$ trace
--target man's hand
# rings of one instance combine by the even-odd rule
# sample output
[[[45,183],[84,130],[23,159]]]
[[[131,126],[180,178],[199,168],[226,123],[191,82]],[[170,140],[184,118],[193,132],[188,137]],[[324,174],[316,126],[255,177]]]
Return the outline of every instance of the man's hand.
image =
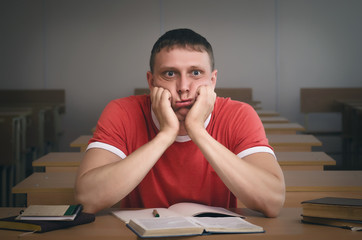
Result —
[[[213,87],[204,85],[199,87],[196,94],[196,99],[194,104],[187,115],[185,122],[185,126],[189,136],[192,138],[194,132],[204,128],[204,123],[209,116],[213,110],[216,99],[216,94],[214,91]]]
[[[168,136],[172,137],[172,142],[174,141],[178,133],[179,129],[179,122],[176,115],[171,106],[171,93],[166,89],[158,87],[154,87],[151,91],[150,95],[152,104],[152,109],[156,116],[160,124],[160,132],[166,132]]]

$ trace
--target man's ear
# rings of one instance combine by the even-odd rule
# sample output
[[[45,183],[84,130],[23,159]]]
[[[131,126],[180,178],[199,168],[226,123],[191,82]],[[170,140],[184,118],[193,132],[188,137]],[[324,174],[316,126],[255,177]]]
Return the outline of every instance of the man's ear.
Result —
[[[211,76],[211,83],[214,89],[215,89],[217,80],[217,72],[219,72],[215,69],[216,70],[212,71]]]
[[[148,85],[150,90],[152,90],[154,86],[154,80],[153,75],[151,71],[148,71],[147,74],[147,79]]]

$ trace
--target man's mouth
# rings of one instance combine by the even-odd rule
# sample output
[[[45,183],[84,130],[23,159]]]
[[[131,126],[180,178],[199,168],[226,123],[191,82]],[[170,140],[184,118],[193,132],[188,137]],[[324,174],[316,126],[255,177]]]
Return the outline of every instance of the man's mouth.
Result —
[[[188,100],[176,101],[175,106],[177,109],[180,108],[189,108],[191,107],[193,103],[192,99],[186,99]]]

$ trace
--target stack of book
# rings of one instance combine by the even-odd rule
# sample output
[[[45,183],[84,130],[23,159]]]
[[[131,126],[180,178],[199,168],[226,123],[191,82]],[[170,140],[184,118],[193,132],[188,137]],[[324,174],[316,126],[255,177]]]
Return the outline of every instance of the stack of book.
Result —
[[[302,222],[305,223],[324,225],[337,227],[344,228],[356,231],[362,231],[362,199],[344,198],[327,197],[305,201],[302,202]]]
[[[5,218],[0,219],[0,229],[17,230],[23,231],[40,232],[45,232],[74,226],[92,222],[95,220],[94,214],[83,213],[81,205],[32,205],[20,212],[18,216],[13,216]]]

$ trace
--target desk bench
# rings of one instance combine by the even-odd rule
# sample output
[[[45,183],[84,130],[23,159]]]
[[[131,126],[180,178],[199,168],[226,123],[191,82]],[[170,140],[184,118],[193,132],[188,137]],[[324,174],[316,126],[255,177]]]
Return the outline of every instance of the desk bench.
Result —
[[[292,134],[267,134],[267,138],[269,139],[269,143],[271,144],[275,151],[311,151],[312,146],[321,146],[322,144],[317,138],[312,135]],[[72,147],[79,148],[81,152],[85,151],[88,145],[88,143],[92,135],[82,135],[78,137],[78,138],[71,142],[70,146]]]
[[[266,134],[296,134],[297,132],[301,132],[305,130],[304,127],[297,123],[263,123],[263,124]]]
[[[276,154],[278,161],[283,170],[323,170],[325,165],[335,165],[336,163],[334,159],[333,159],[323,152],[276,152]],[[84,156],[84,152],[51,152],[32,162],[33,167],[38,167],[45,168],[45,172],[58,172],[71,171],[75,172],[79,166],[80,162]]]
[[[269,141],[269,144],[275,149],[273,150],[277,152],[288,151],[311,151],[313,147],[317,146],[321,146],[323,144],[317,138],[312,135],[298,134],[267,134],[267,137]]]
[[[260,118],[261,117],[272,117],[279,116],[279,113],[271,110],[259,109],[256,110],[256,111]]]
[[[335,195],[336,192],[340,196],[358,196],[362,197],[362,171],[284,171],[286,186],[286,206],[299,206],[300,202],[304,200],[311,199],[322,194],[327,195]],[[76,172],[52,172],[50,173],[34,173],[11,189],[13,193],[18,193],[27,194],[27,204],[74,204],[74,187]]]
[[[326,165],[336,165],[336,161],[325,153],[323,152],[275,152],[276,156],[279,163],[283,171],[286,170],[317,170],[322,171]]]
[[[263,124],[264,123],[287,123],[290,121],[287,118],[279,116],[273,116],[267,117],[269,116],[263,117],[264,116],[260,117],[260,118]]]
[[[92,138],[92,135],[82,135],[80,136],[70,143],[70,147],[75,148],[79,148],[80,150],[80,152],[85,152],[87,148],[89,140]]]
[[[71,171],[75,172],[79,166],[80,162],[84,156],[84,152],[51,152],[32,162],[32,166],[35,167],[45,167],[45,171],[48,172],[56,172]]]

